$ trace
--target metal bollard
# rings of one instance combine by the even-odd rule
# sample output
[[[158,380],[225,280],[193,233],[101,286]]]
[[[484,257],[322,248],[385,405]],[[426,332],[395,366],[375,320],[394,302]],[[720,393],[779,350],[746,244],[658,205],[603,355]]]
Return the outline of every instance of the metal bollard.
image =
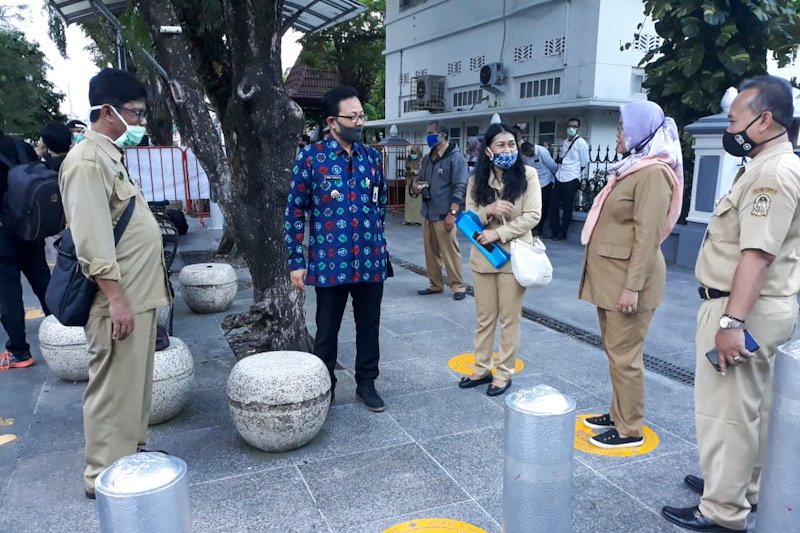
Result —
[[[191,520],[189,486],[186,463],[179,458],[157,452],[142,452],[121,458],[100,473],[96,480],[95,487],[101,533],[191,533]]]
[[[551,533],[568,533],[572,531],[573,502],[574,495],[573,480],[573,456],[575,433],[575,401],[548,385],[540,385],[530,389],[520,390],[508,396],[505,401],[505,452],[503,498],[503,533],[529,533],[535,531]]]
[[[768,433],[765,448],[758,512],[756,516],[756,531],[760,533],[800,533],[800,455],[797,450],[800,440],[800,341],[794,341],[779,347],[774,370],[773,397],[769,420]]]

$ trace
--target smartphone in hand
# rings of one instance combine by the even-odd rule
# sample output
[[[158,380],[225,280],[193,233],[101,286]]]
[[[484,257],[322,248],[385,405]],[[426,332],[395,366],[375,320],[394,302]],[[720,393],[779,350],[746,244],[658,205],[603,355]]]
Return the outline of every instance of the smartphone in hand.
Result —
[[[756,341],[746,329],[743,331],[745,339],[745,346],[748,351],[753,352],[757,351],[760,347]],[[706,352],[706,357],[715,369],[716,371],[720,372],[721,370],[719,364],[719,357],[718,353],[716,349]]]

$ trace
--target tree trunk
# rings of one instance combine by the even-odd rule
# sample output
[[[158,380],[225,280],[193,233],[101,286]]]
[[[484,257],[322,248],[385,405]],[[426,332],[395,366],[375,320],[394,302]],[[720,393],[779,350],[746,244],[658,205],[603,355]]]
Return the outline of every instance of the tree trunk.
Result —
[[[151,69],[146,82],[150,96],[148,108],[148,122],[147,129],[150,136],[152,144],[158,146],[173,146],[173,121],[167,99],[166,88],[164,84]]]
[[[280,38],[276,30],[280,15],[280,2],[225,2],[227,42],[233,62],[232,66],[233,78],[224,108],[217,110],[226,142],[227,160],[206,102],[196,64],[202,58],[192,58],[193,46],[185,34],[161,34],[161,25],[182,25],[171,3],[158,0],[138,0],[144,16],[148,22],[155,45],[157,58],[170,76],[171,98],[177,124],[183,136],[189,141],[208,174],[228,225],[233,229],[238,247],[249,267],[254,288],[254,304],[248,317],[233,317],[229,327],[248,327],[256,338],[253,342],[265,350],[310,350],[310,341],[305,325],[303,293],[292,288],[287,270],[287,256],[283,241],[283,218],[296,137],[302,127],[302,112],[286,95],[281,77]]]

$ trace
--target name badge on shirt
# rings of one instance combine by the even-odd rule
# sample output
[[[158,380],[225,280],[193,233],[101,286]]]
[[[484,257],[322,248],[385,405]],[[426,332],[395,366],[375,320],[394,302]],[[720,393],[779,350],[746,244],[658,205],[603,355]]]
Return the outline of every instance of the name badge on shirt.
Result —
[[[339,181],[341,178],[341,176],[333,175],[324,175],[324,178],[322,178],[326,181]]]
[[[378,184],[376,184],[372,186],[372,195],[371,202],[374,206],[378,204],[379,194],[380,188]]]

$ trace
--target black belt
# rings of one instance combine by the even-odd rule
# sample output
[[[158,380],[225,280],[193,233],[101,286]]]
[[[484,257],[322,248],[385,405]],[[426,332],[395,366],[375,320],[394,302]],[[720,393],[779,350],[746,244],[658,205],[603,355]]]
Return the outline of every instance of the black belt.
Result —
[[[699,297],[703,300],[715,299],[730,296],[730,292],[721,291],[714,289],[702,287],[698,287]]]

